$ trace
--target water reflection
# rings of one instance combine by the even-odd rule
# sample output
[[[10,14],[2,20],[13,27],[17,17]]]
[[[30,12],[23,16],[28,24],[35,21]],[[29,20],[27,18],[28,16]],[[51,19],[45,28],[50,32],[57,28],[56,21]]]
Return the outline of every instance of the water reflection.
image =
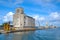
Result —
[[[4,40],[12,40],[13,36],[13,34],[4,34]]]
[[[20,32],[7,34],[0,34],[0,40],[60,40],[60,28],[56,28],[58,29],[53,29],[43,30],[39,30],[26,32]]]
[[[14,33],[13,38],[13,40],[29,40],[27,39],[31,40],[32,38],[32,34],[33,36],[34,31],[31,31],[27,32],[22,32]]]
[[[13,36],[13,34],[0,34],[0,40],[12,40]]]

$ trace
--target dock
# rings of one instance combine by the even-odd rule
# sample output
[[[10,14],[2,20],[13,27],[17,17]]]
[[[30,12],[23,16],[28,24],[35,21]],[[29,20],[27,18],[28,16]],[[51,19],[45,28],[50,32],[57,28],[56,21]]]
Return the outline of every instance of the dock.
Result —
[[[9,33],[21,32],[30,31],[42,30],[50,29],[54,29],[53,28],[49,28],[42,27],[38,28],[20,28],[17,30],[15,29],[14,31],[12,27],[12,30],[6,30],[8,31],[0,30],[0,34]]]
[[[44,30],[40,28],[21,28],[23,29],[16,30],[12,30],[8,31],[0,30],[0,33],[9,33],[20,32],[31,31],[40,30]]]

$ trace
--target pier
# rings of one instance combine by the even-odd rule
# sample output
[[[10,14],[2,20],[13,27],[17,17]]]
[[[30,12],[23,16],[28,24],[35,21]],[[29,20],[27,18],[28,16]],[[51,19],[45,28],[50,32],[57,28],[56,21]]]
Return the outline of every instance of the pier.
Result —
[[[7,33],[11,33],[20,32],[31,31],[42,30],[51,29],[53,28],[46,28],[42,27],[44,28],[21,28],[17,30],[13,28],[10,28],[10,30],[5,30],[7,31],[1,30],[0,29],[0,33],[4,33],[2,34]]]
[[[44,27],[40,26],[39,28],[33,27],[35,28],[27,28],[15,27],[10,27],[10,24],[7,23],[6,25],[5,23],[3,28],[0,28],[0,34],[9,33],[21,32],[30,31],[42,30],[50,29],[56,28],[57,27],[53,27],[53,28],[52,27],[48,28],[50,27],[46,27],[42,26]],[[29,26],[28,25],[28,27],[29,27]]]
[[[8,31],[0,30],[0,33],[10,33],[19,32],[30,31],[40,30],[42,29],[30,28],[22,28],[24,29],[15,30],[13,29],[9,31],[7,30]]]

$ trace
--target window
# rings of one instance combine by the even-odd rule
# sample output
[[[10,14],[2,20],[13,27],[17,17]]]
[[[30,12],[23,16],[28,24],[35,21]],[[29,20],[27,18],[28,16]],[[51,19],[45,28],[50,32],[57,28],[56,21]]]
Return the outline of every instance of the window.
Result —
[[[25,15],[24,18],[26,18]]]
[[[22,24],[21,23],[21,25],[22,25]]]

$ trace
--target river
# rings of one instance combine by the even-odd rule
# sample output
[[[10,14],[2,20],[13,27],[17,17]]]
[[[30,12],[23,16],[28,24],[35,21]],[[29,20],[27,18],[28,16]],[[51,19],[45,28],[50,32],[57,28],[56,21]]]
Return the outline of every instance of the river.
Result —
[[[14,33],[4,34],[0,34],[0,40],[60,40],[60,28],[54,28],[56,29],[52,29],[40,30],[32,31],[26,32]]]

